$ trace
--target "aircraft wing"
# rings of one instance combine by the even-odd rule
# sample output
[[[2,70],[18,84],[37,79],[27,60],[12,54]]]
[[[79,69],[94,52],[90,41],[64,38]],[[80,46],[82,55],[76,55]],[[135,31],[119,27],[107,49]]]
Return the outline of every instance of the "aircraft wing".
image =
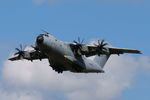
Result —
[[[39,60],[43,59],[48,58],[45,54],[34,50],[30,51],[24,51],[24,53],[20,55],[18,54],[19,55],[14,55],[14,56],[8,59],[9,60],[13,61],[20,60],[24,59],[33,61],[34,60],[41,59]]]
[[[142,53],[138,50],[128,49],[119,48],[109,47],[105,47],[105,49],[103,50],[99,50],[97,46],[85,45],[86,44],[82,44],[84,45],[80,44],[81,48],[80,47],[81,54],[87,56],[85,57],[95,56],[93,55],[97,55],[110,54],[108,55],[113,54],[119,54],[117,55],[127,53],[141,54]],[[76,44],[71,44],[71,48],[76,51],[76,48],[77,50],[79,46]]]
[[[17,56],[15,56],[8,59],[9,60],[13,61],[17,60],[21,60],[22,59]]]
[[[110,55],[111,54],[117,54],[130,53],[141,54],[141,51],[137,50],[129,49],[115,48],[109,48]]]
[[[128,53],[141,54],[141,51],[132,49],[116,48],[110,47],[106,47],[106,51],[99,52],[97,49],[97,47],[93,46],[88,46],[89,50],[89,55],[88,53],[85,55],[90,56],[92,56],[98,54],[117,54],[117,55],[121,54]]]

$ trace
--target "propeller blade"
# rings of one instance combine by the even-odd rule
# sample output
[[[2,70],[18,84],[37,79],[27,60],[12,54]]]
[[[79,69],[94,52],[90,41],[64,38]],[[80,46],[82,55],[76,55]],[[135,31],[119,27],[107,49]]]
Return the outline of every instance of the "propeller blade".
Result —
[[[84,39],[82,39],[81,44],[84,42]]]
[[[80,38],[79,36],[78,38],[78,43],[80,44],[81,43]]]
[[[104,40],[102,40],[101,43],[102,46],[104,44]]]
[[[101,44],[99,39],[98,41],[98,45],[100,45]]]
[[[26,45],[24,45],[23,50],[26,50],[24,49],[28,46]]]
[[[77,44],[78,44],[78,42],[74,40],[73,42]]]
[[[13,55],[18,55],[20,53],[18,52]]]
[[[15,49],[19,52],[21,51],[17,48]]]
[[[39,48],[35,46],[31,45],[31,47],[35,49],[35,50],[39,52]]]
[[[105,46],[109,44],[108,43],[105,43],[101,46]]]
[[[22,49],[22,44],[20,44],[20,51],[22,51],[23,47]]]

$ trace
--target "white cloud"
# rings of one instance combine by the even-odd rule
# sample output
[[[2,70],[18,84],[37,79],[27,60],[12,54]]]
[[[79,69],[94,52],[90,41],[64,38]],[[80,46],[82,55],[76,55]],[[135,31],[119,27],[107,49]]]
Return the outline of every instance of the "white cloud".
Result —
[[[5,81],[8,85],[17,87],[21,90],[23,88],[30,89],[32,90],[37,89],[39,94],[41,94],[39,98],[44,98],[46,94],[43,94],[42,90],[43,91],[47,91],[51,93],[47,95],[50,97],[54,98],[54,100],[58,99],[53,95],[59,92],[61,96],[62,95],[70,100],[78,100],[76,99],[83,100],[111,100],[120,96],[125,89],[130,88],[132,87],[133,81],[135,77],[141,70],[146,69],[150,69],[149,64],[150,66],[150,61],[148,57],[141,57],[137,59],[131,56],[112,56],[109,60],[104,69],[106,73],[102,74],[80,74],[68,72],[64,72],[63,74],[58,74],[54,71],[48,66],[49,64],[47,60],[39,61],[34,61],[33,63],[29,61],[20,61],[14,62],[6,61],[4,65],[3,74],[4,79]],[[4,92],[0,92],[1,95]],[[11,97],[12,93],[10,93]]]
[[[43,100],[40,95],[41,94],[36,93],[38,92],[32,91],[25,91],[20,89],[19,91],[11,91],[11,93],[8,89],[7,91],[2,88],[4,87],[1,87],[0,90],[0,100]]]

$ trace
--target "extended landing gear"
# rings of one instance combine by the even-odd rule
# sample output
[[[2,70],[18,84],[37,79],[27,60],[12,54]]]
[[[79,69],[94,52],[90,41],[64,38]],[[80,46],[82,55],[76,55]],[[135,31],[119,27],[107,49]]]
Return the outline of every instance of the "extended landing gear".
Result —
[[[48,66],[52,67],[52,69],[59,73],[63,73],[64,70],[63,69],[61,66],[54,65],[50,65]]]
[[[64,72],[62,71],[55,71],[61,74],[62,73]]]

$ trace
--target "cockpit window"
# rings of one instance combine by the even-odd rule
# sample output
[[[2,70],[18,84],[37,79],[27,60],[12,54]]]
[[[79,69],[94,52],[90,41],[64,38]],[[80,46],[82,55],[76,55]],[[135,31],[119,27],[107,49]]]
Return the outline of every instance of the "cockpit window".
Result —
[[[46,33],[47,34],[41,34],[38,36],[44,36],[48,37],[50,36]]]
[[[44,34],[44,36],[49,37],[49,35],[48,34]]]

